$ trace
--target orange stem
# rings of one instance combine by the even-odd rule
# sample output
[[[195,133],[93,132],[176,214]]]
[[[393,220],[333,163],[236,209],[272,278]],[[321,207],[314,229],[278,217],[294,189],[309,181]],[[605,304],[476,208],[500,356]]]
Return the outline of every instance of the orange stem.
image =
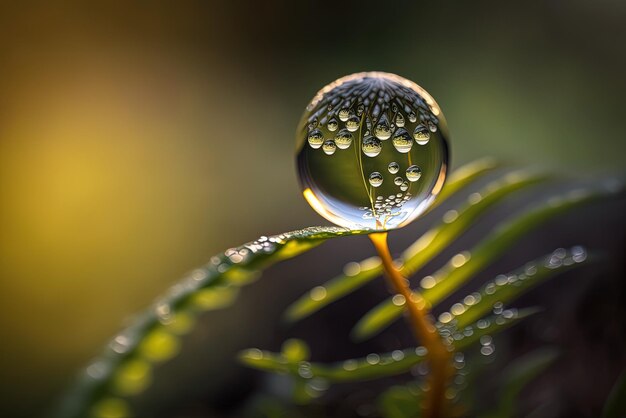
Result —
[[[411,290],[407,281],[394,265],[387,243],[387,232],[379,232],[368,235],[369,236],[381,259],[387,276],[396,292],[405,298],[405,305],[413,331],[419,343],[427,349],[427,357],[430,366],[429,379],[429,389],[424,408],[425,418],[440,418],[445,416],[445,392],[453,372],[452,361],[452,355],[448,345],[443,341],[432,321],[427,304],[420,294]]]

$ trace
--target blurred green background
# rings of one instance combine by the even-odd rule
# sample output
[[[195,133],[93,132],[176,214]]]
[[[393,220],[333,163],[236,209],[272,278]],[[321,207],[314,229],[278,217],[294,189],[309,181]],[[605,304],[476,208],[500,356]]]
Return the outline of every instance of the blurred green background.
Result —
[[[616,0],[586,1],[551,1],[519,2],[372,2],[138,2],[68,3],[42,2],[4,3],[0,8],[0,265],[2,404],[9,417],[27,416],[47,406],[128,315],[148,305],[171,281],[220,250],[268,234],[324,222],[301,199],[294,169],[294,130],[305,105],[319,88],[338,77],[358,71],[377,70],[393,72],[413,80],[428,90],[443,108],[450,127],[453,167],[485,155],[585,177],[622,171],[626,144],[623,135],[626,58],[626,2]]]

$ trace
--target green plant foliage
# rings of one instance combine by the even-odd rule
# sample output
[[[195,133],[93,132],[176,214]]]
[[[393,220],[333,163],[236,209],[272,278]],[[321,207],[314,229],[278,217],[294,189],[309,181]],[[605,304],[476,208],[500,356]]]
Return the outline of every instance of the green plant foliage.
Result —
[[[279,261],[294,257],[331,238],[364,233],[335,227],[313,227],[269,237],[264,237],[211,258],[208,264],[193,271],[174,286],[150,308],[134,320],[131,325],[112,339],[100,356],[87,367],[61,404],[57,416],[64,418],[87,417],[128,416],[128,406],[123,398],[141,393],[150,384],[152,368],[155,363],[165,361],[176,355],[180,347],[180,335],[188,332],[192,329],[195,316],[200,312],[226,308],[235,302],[240,287],[250,283],[258,277],[261,270]],[[302,355],[296,346],[289,349],[290,356]]]
[[[180,350],[180,336],[192,330],[196,316],[202,312],[226,308],[235,302],[240,289],[258,278],[262,270],[277,262],[294,257],[315,247],[330,238],[368,233],[333,227],[313,227],[297,231],[259,239],[211,258],[209,263],[186,276],[107,344],[102,354],[87,367],[60,406],[57,416],[65,418],[92,417],[120,417],[133,415],[125,399],[146,390],[151,381],[154,364],[172,359]],[[289,375],[293,378],[293,401],[298,404],[306,403],[322,394],[330,384],[376,379],[406,373],[426,357],[425,347],[411,348],[328,364],[311,362],[308,345],[298,340],[287,340],[279,354],[253,349],[240,353],[240,360],[246,365],[261,370]],[[517,280],[497,278],[473,294],[476,303],[459,302],[437,323],[441,335],[449,340],[455,350],[460,351],[480,341],[481,337],[498,333],[537,311],[533,309],[518,310],[498,308],[493,315],[485,317],[497,302],[509,302],[523,292],[578,262],[575,251],[564,254],[559,250],[541,264],[525,266],[525,271],[516,273]],[[569,194],[553,200],[500,225],[470,252],[462,254],[462,264],[458,256],[430,277],[431,286],[425,286],[424,298],[433,305],[439,303],[505,251],[529,229],[579,204],[606,196],[609,192],[588,190]],[[546,177],[520,172],[499,179],[480,192],[470,195],[467,203],[444,216],[444,222],[433,228],[402,254],[403,273],[409,274],[419,269],[446,247],[492,206],[517,190],[536,184]],[[348,264],[344,275],[313,291],[290,308],[287,316],[291,321],[303,318],[381,274],[380,260],[375,257],[359,263]],[[442,192],[440,202],[497,166],[492,160],[482,160],[455,171]],[[402,303],[394,304],[391,299],[364,320],[368,323],[359,336],[372,336],[402,313]],[[415,388],[390,391],[379,401],[386,416],[399,417],[409,393],[415,395]],[[550,261],[556,254],[558,266]],[[463,303],[462,313],[457,307]]]
[[[481,418],[492,418],[511,417],[516,415],[517,407],[517,400],[522,390],[554,362],[558,355],[556,350],[549,348],[543,348],[532,352],[518,359],[509,365],[503,372],[502,381],[498,395],[497,406],[491,411],[481,416]]]
[[[426,277],[421,281],[423,298],[431,304],[436,305],[469,280],[513,246],[519,239],[531,230],[552,218],[582,204],[611,196],[613,193],[603,189],[590,189],[571,192],[563,196],[556,197],[496,226],[493,231],[473,248],[469,251],[460,253],[452,257],[445,265],[432,275]],[[358,322],[353,331],[354,339],[362,340],[373,337],[393,321],[401,316],[403,311],[403,304],[394,304],[393,298],[389,298],[375,307]]]
[[[495,203],[517,189],[530,185],[539,181],[541,177],[521,174],[507,177],[505,181],[494,184],[484,191],[484,197],[481,202],[464,206],[459,216],[453,221],[445,222],[427,232],[414,244],[406,250],[403,256],[405,263],[402,273],[407,274],[423,265],[442,250],[459,235],[470,226],[473,220]],[[316,297],[315,292],[308,293],[295,302],[286,310],[285,317],[289,322],[294,322],[310,315],[327,305],[349,294],[382,274],[382,266],[378,257],[372,257],[357,263],[349,263],[344,270],[344,274],[336,277],[323,285],[325,291],[323,299]],[[464,166],[453,173],[436,201],[438,205],[449,197],[464,189],[464,187],[497,167],[493,161],[486,159]]]
[[[623,418],[626,414],[626,371],[623,371],[619,378],[618,378],[611,391],[603,409],[602,418]]]

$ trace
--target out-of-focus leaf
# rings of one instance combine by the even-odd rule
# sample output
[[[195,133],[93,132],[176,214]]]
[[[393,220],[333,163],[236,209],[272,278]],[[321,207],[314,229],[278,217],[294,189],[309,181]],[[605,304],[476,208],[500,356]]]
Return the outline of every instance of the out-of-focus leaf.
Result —
[[[506,251],[525,234],[550,219],[580,205],[615,195],[615,192],[602,189],[575,190],[563,196],[554,197],[547,202],[529,210],[510,220],[504,221],[470,251],[460,253],[452,257],[447,264],[432,275],[424,277],[421,282],[423,298],[433,306],[437,304],[447,297]],[[389,298],[370,310],[356,325],[352,332],[353,337],[358,340],[370,338],[378,333],[396,319],[400,317],[404,309],[403,304],[394,304],[393,299]]]
[[[281,353],[273,353],[256,349],[246,350],[240,353],[239,358],[241,362],[256,369],[302,377],[323,379],[333,383],[337,383],[368,380],[405,373],[413,366],[424,360],[427,351],[422,347],[400,350],[396,350],[390,353],[378,354],[373,353],[364,358],[347,360],[335,363],[327,364],[303,361],[297,362],[291,362]]]
[[[402,274],[409,275],[422,267],[445,248],[475,222],[483,213],[510,194],[520,189],[535,184],[547,177],[521,172],[507,174],[503,179],[493,182],[479,192],[471,194],[468,201],[456,210],[448,211],[440,224],[425,233],[402,254],[403,263]],[[377,256],[358,263],[350,263],[346,265],[343,275],[338,276],[321,286],[316,287],[289,306],[285,314],[286,320],[293,322],[303,319],[331,303],[349,294],[382,274],[382,266]],[[444,186],[444,190],[452,190],[445,194],[444,199],[461,189],[471,181],[487,172],[493,165],[485,162],[459,169],[460,174]],[[436,202],[442,202],[441,196]]]
[[[384,418],[419,418],[422,416],[421,409],[421,400],[424,394],[416,384],[401,386],[393,386],[382,393],[379,397],[377,402],[381,413]]]
[[[518,297],[532,288],[561,273],[579,265],[587,259],[587,253],[582,247],[578,246],[568,251],[564,249],[557,249],[551,254],[528,263],[522,268],[506,275],[499,275],[493,280],[488,282],[477,292],[468,295],[462,300],[454,304],[448,312],[448,316],[457,327],[461,328],[479,319],[485,314],[491,311],[496,303],[506,304]]]
[[[611,390],[603,410],[602,418],[622,418],[626,417],[626,371],[623,371]]]
[[[207,310],[221,309],[231,305],[237,297],[238,288],[249,283],[259,276],[260,270],[280,261],[293,257],[318,245],[328,239],[341,236],[362,234],[366,231],[355,231],[334,227],[313,227],[269,237],[264,237],[211,258],[209,264],[193,271],[173,287],[151,307],[139,316],[124,330],[112,339],[101,355],[88,366],[63,400],[57,412],[58,417],[69,418],[108,414],[112,411],[126,410],[127,405],[120,397],[140,392],[147,386],[154,362],[166,360],[177,354],[180,344],[179,335],[192,330],[194,315]]]
[[[556,350],[548,348],[543,348],[532,352],[516,360],[503,371],[503,379],[498,396],[498,406],[493,410],[484,415],[483,418],[490,418],[511,417],[516,415],[517,407],[517,400],[521,392],[526,386],[546,369],[557,358],[558,354]]]
[[[503,310],[501,314],[493,315],[482,319],[473,324],[466,327],[462,330],[458,330],[447,332],[441,329],[442,335],[447,335],[457,351],[461,351],[474,344],[480,341],[482,336],[492,336],[501,332],[520,322],[522,320],[541,311],[539,308],[525,308],[520,310],[514,309]]]

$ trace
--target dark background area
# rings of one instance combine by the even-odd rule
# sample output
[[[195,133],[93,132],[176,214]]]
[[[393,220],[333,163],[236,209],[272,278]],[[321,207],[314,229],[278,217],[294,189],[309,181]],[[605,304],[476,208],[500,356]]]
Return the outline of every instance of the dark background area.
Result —
[[[322,223],[301,197],[294,170],[294,130],[305,105],[319,88],[342,75],[365,70],[391,71],[415,81],[431,93],[445,112],[451,133],[452,167],[486,155],[524,166],[544,168],[579,181],[622,175],[626,142],[623,137],[626,60],[626,3],[617,0],[577,1],[480,2],[178,2],[5,3],[0,8],[0,298],[4,311],[0,319],[1,416],[31,416],[45,409],[131,313],[147,306],[173,279],[224,249],[265,235]],[[228,372],[214,366],[227,363],[237,349],[251,346],[276,349],[285,336],[300,335],[312,343],[314,359],[329,360],[410,343],[402,323],[372,345],[354,347],[345,336],[354,320],[385,295],[382,282],[366,287],[350,302],[337,304],[293,329],[280,328],[277,314],[300,293],[338,273],[345,262],[373,254],[365,238],[352,238],[354,246],[334,242],[277,268],[244,292],[240,305],[206,318],[187,340],[181,355],[158,370],[151,390],[138,400],[154,416],[175,415],[174,411],[208,411],[216,398],[226,407],[242,400],[263,377],[232,365]],[[529,404],[552,394],[562,408],[548,416],[593,416],[624,362],[623,203],[609,202],[570,214],[528,237],[482,278],[506,271],[557,247],[584,244],[609,254],[608,262],[562,277],[519,302],[554,307],[543,316],[511,332],[512,355],[546,341],[568,348],[553,370],[527,394]],[[496,219],[543,197],[530,194],[504,208],[488,222],[474,226],[447,256],[486,233]],[[391,236],[391,247],[400,252],[436,215]]]

